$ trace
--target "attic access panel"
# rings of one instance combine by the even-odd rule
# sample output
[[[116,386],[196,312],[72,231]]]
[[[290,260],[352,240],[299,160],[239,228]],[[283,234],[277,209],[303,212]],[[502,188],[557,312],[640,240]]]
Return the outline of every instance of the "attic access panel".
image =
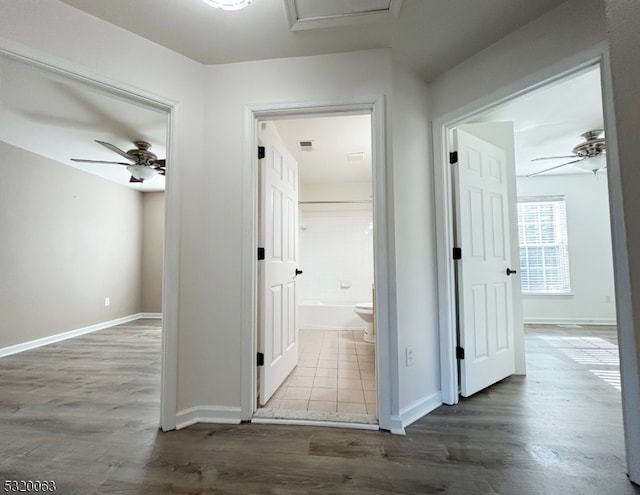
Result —
[[[344,26],[359,23],[380,20],[386,20],[397,17],[403,0],[284,0],[290,25],[292,30],[298,30],[324,28]]]

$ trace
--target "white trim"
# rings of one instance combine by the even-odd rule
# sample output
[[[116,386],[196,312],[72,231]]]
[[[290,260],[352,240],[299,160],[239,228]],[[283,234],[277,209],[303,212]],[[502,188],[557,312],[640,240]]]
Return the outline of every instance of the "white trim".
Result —
[[[441,393],[439,392],[428,396],[415,401],[401,410],[399,415],[393,417],[394,427],[391,431],[397,434],[406,435],[405,428],[434,410],[443,404]]]
[[[310,426],[332,427],[352,429],[376,431],[380,429],[379,424],[355,423],[348,422],[330,421],[306,420],[290,419],[263,418],[257,417],[253,417],[250,422],[257,424],[276,424],[287,425]]]
[[[442,405],[442,401],[441,392],[436,393],[415,401],[400,411],[400,417],[405,428]]]
[[[604,60],[607,52],[607,43],[601,43],[590,49],[557,63],[463,106],[455,110],[433,120],[432,133],[434,153],[434,179],[437,238],[438,306],[440,333],[440,357],[442,401],[446,404],[456,404],[458,400],[458,373],[455,355],[456,340],[455,315],[455,288],[453,280],[454,267],[451,255],[453,244],[453,224],[451,176],[448,160],[448,139],[450,130],[478,114],[552,83]],[[622,210],[614,212],[612,207],[612,215],[621,215]]]
[[[401,435],[406,435],[402,418],[398,415],[393,415],[391,418],[391,424],[389,430],[392,434]]]
[[[180,166],[170,166],[167,171],[165,198],[165,228],[163,282],[163,318],[161,372],[161,389],[159,423],[164,431],[174,429],[176,425],[177,395],[177,357],[179,256],[180,252]],[[167,133],[167,160],[173,164],[178,164],[176,130],[180,112],[180,104],[173,100],[109,78],[80,66],[7,39],[0,37],[0,54],[16,59],[30,65],[71,78],[166,112],[168,116]]]
[[[138,317],[140,318],[138,319],[162,319],[164,314],[160,313],[139,313]]]
[[[351,14],[309,18],[301,19],[298,18],[295,0],[285,0],[285,7],[291,31],[342,27],[372,22],[391,21],[399,15],[403,0],[391,0],[389,9],[385,11],[368,12]]]
[[[238,424],[241,422],[240,415],[240,407],[218,406],[196,406],[184,410],[178,411],[176,415],[176,430],[182,429],[197,423],[232,424]]]
[[[615,326],[617,323],[615,318],[594,318],[590,319],[574,318],[561,318],[531,317],[525,317],[524,322],[526,324],[558,325],[592,325]]]
[[[0,358],[30,350],[69,339],[122,324],[137,320],[141,318],[140,313],[127,316],[68,331],[45,337],[6,347],[0,349]]]
[[[257,332],[257,274],[255,257],[257,246],[257,159],[256,150],[258,145],[257,128],[259,121],[305,116],[349,114],[371,114],[372,124],[372,133],[374,205],[374,275],[376,282],[377,359],[379,419],[380,428],[391,429],[391,413],[394,402],[392,392],[397,396],[397,362],[398,358],[391,342],[397,342],[397,331],[390,307],[391,297],[395,292],[394,278],[390,276],[394,267],[393,239],[389,234],[393,211],[389,200],[392,171],[387,165],[385,103],[385,96],[372,96],[345,100],[292,102],[288,103],[250,105],[245,108],[245,147],[243,165],[242,250],[242,346],[241,398],[242,420],[250,420],[256,408],[256,368],[255,363]]]

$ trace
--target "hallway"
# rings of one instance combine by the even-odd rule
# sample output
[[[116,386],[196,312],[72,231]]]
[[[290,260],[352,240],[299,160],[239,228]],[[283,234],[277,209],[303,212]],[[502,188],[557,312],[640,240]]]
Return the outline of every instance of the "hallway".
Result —
[[[599,365],[572,357],[556,339],[594,338],[615,345],[615,329],[539,327],[527,329],[528,377],[511,377],[453,407],[443,406],[408,428],[406,437],[383,432],[314,427],[245,424],[235,425],[202,424],[168,433],[158,432],[160,331],[158,321],[142,320],[0,359],[0,480],[55,480],[58,493],[71,494],[325,494],[417,494],[440,493],[469,494],[640,494],[626,479],[619,392],[614,385],[589,370],[615,368],[612,358]]]

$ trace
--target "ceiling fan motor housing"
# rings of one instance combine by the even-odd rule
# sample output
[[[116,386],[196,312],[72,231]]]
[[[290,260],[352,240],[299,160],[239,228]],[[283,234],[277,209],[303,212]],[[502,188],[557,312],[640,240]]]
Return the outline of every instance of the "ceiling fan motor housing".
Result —
[[[605,141],[604,137],[599,137],[603,134],[603,130],[594,130],[586,132],[581,135],[585,140],[585,142],[580,144],[573,148],[573,153],[580,157],[587,158],[597,157],[605,151]]]
[[[134,143],[137,148],[133,149],[127,151],[127,155],[130,155],[136,162],[136,164],[143,165],[150,165],[157,159],[157,155],[147,150],[152,146],[148,142],[142,141],[135,141]]]

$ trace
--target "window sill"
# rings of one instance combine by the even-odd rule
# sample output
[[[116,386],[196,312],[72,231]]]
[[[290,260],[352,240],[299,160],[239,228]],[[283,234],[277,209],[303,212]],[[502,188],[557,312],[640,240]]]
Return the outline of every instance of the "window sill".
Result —
[[[523,298],[524,297],[570,297],[575,296],[575,293],[571,292],[563,293],[547,293],[539,292],[537,293],[522,293]]]

